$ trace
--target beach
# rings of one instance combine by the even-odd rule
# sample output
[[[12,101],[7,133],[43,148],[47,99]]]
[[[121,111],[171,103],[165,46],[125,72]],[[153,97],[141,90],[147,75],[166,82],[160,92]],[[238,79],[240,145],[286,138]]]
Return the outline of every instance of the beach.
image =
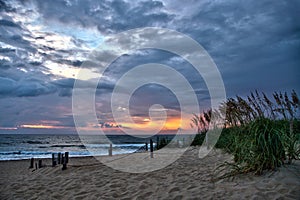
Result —
[[[213,150],[205,157],[201,159],[198,156],[199,149],[196,147],[190,147],[180,159],[162,169],[145,173],[129,173],[116,170],[109,167],[103,164],[93,157],[70,158],[67,170],[62,170],[60,164],[55,167],[51,167],[51,159],[43,159],[43,163],[45,167],[38,169],[29,169],[30,160],[6,161],[0,161],[0,199],[299,199],[300,195],[300,161],[295,161],[290,165],[286,165],[273,172],[267,172],[260,176],[256,176],[252,174],[239,175],[233,178],[212,181],[216,176],[216,168],[225,161],[231,161],[232,156],[223,153],[219,150]],[[145,156],[149,159],[161,159],[160,163],[165,161],[154,153],[154,158],[147,157],[150,153],[135,153],[139,156]],[[119,156],[107,156],[103,159],[111,160]],[[117,161],[122,161],[122,158]]]

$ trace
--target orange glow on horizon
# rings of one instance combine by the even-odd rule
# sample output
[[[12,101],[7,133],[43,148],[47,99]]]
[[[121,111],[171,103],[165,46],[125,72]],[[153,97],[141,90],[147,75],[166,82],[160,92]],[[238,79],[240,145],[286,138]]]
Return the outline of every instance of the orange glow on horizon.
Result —
[[[100,124],[93,124],[89,123],[84,126],[80,127],[73,127],[60,125],[60,121],[39,121],[39,123],[25,124],[20,125],[15,128],[8,128],[12,130],[15,130],[19,128],[36,129],[75,129],[88,132],[99,131],[99,129],[110,132],[126,132],[126,129],[139,130],[148,132],[160,130],[164,132],[181,130],[190,130],[189,121],[191,120],[186,117],[185,118],[175,117],[169,117],[166,121],[160,120],[152,120],[149,118],[140,117],[135,123],[121,123],[118,125],[114,122],[106,122],[110,126],[106,127]]]
[[[144,121],[142,122],[150,122],[150,119],[146,118],[142,120]]]
[[[21,128],[25,128],[40,129],[63,129],[67,127],[59,126],[46,125],[38,124],[25,124],[18,126]]]
[[[182,120],[181,118],[170,118],[172,119],[168,119],[164,126],[162,130],[176,130],[180,128],[181,128]]]
[[[132,129],[142,129],[146,131],[150,131],[158,128],[162,126],[164,126],[160,129],[163,131],[173,130],[184,129],[190,129],[189,124],[190,123],[185,123],[189,125],[184,126],[184,123],[182,122],[191,121],[188,119],[189,120],[178,118],[173,117],[166,120],[166,122],[160,121],[153,121],[147,118],[141,119],[141,123],[127,124],[123,124],[122,123],[123,127],[128,127]]]

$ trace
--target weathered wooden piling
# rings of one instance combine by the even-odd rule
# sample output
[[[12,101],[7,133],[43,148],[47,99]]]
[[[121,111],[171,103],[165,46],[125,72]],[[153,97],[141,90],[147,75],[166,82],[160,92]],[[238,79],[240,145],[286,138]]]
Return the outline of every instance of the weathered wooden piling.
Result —
[[[112,144],[110,144],[109,149],[109,156],[112,156]]]
[[[66,170],[67,169],[67,165],[66,158],[63,153],[62,155],[62,163],[63,165],[62,170]]]
[[[30,167],[28,168],[34,168],[34,158],[31,158],[30,161]]]
[[[63,165],[62,170],[66,170],[67,168],[67,163],[63,163]]]
[[[65,157],[63,153],[61,155],[61,164],[65,163]]]
[[[145,150],[148,151],[148,143],[146,141],[145,146]]]
[[[157,140],[156,143],[156,150],[159,150],[159,137],[157,135],[156,140]]]
[[[38,168],[42,168],[43,167],[41,158],[39,161],[38,159]]]
[[[59,151],[57,159],[58,164],[61,164],[61,153]]]
[[[69,161],[69,152],[65,152],[65,160],[67,164]]]
[[[38,167],[38,164],[36,162],[35,164],[35,168],[37,171]]]
[[[151,138],[150,140],[150,155],[152,159],[153,157],[153,142]]]
[[[55,155],[53,152],[52,154],[52,167],[55,167],[57,163],[56,164]]]

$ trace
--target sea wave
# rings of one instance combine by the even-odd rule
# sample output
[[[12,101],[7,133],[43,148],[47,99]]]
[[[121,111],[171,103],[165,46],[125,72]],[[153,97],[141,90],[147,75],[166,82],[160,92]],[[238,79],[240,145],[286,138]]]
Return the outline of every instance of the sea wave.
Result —
[[[23,143],[34,144],[48,144],[50,143],[46,141],[42,141],[30,140],[26,140],[28,141],[24,141]]]
[[[49,146],[52,147],[58,147],[62,148],[69,147],[74,147],[85,148],[85,145],[81,144],[57,144]]]
[[[0,152],[0,155],[45,155],[52,154],[52,152],[36,152],[20,151],[14,151],[10,152]]]

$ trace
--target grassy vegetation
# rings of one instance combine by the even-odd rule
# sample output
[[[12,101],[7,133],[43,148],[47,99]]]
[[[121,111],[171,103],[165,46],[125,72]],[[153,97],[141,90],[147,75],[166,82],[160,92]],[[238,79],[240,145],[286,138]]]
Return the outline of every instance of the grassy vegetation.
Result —
[[[286,163],[291,163],[293,159],[300,159],[300,133],[299,110],[299,98],[294,90],[289,97],[286,93],[273,93],[273,101],[268,98],[264,93],[260,94],[257,92],[252,93],[245,99],[241,97],[231,98],[221,106],[219,110],[214,111],[210,110],[194,116],[192,120],[192,126],[197,128],[198,133],[191,145],[201,145],[206,136],[212,114],[225,118],[224,128],[220,137],[215,147],[220,148],[234,156],[234,163],[226,163],[223,165],[231,166],[232,170],[229,174],[225,174],[223,177],[231,176],[240,173],[254,172],[256,174],[260,174],[265,170],[273,170]]]

